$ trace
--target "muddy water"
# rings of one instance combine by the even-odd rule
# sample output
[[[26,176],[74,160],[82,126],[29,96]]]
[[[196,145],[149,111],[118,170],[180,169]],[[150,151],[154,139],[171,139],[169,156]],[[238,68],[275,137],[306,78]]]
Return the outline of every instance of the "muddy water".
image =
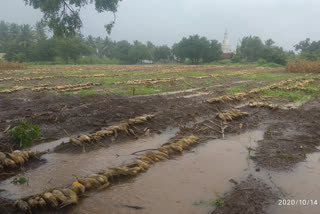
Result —
[[[282,199],[307,200],[317,200],[318,205],[291,205],[279,206],[278,203],[270,208],[270,213],[279,214],[302,214],[306,213],[311,214],[320,214],[320,153],[313,153],[308,156],[306,161],[299,164],[296,169],[291,172],[287,173],[277,173],[273,174],[273,180],[276,185],[281,187],[282,191],[285,195]],[[311,203],[311,201],[308,202]]]
[[[29,181],[28,186],[27,184],[21,185],[15,185],[10,182],[15,178],[11,178],[0,183],[0,189],[6,190],[0,193],[0,196],[13,199],[41,192],[49,188],[57,187],[69,185],[76,179],[73,175],[82,176],[88,175],[91,173],[95,173],[101,170],[120,165],[135,158],[136,156],[130,154],[140,150],[157,148],[174,136],[178,130],[176,129],[167,131],[163,132],[163,134],[131,141],[124,143],[118,143],[106,148],[104,148],[86,153],[78,154],[70,154],[52,153],[41,156],[46,160],[46,163],[37,168],[29,170],[16,176],[17,177],[26,177]],[[52,147],[58,145],[62,140],[42,145],[38,147],[34,147],[33,150],[43,150],[52,149]]]
[[[65,142],[68,142],[69,141],[69,137],[64,137],[66,138],[62,138],[58,140],[46,143],[42,143],[38,145],[31,147],[31,149],[32,151],[43,152],[51,151],[56,147],[61,144]]]
[[[178,157],[174,160],[158,163],[147,171],[130,182],[113,186],[109,189],[98,193],[94,193],[89,197],[81,201],[79,205],[67,211],[70,213],[77,213],[81,214],[90,213],[115,213],[119,214],[136,213],[142,214],[184,213],[207,213],[214,209],[209,203],[217,198],[217,193],[222,194],[231,189],[232,185],[228,180],[232,178],[236,179],[245,178],[249,172],[248,168],[253,167],[248,160],[248,152],[247,147],[251,147],[255,146],[255,142],[262,139],[264,131],[252,131],[245,134],[233,136],[225,140],[214,140],[194,148],[192,152],[186,153],[182,156]],[[143,207],[143,209],[137,210],[126,206],[134,206]],[[204,201],[199,203],[196,205],[198,201]]]

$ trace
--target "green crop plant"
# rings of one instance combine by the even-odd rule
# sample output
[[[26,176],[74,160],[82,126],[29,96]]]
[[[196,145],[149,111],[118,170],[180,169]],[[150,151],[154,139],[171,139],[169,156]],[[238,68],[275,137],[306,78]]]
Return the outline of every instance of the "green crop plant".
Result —
[[[26,124],[28,123],[24,120],[22,120],[20,124],[21,125],[16,126],[8,131],[8,135],[14,140],[20,143],[20,147],[22,148],[26,148],[31,146],[33,142],[33,140],[39,137],[40,135],[40,127],[36,125],[30,124]]]

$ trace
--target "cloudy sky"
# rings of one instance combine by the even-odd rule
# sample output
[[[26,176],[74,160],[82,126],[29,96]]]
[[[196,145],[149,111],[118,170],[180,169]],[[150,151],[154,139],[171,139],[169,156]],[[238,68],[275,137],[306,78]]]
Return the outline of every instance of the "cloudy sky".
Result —
[[[222,41],[225,29],[228,29],[231,45],[234,50],[237,43],[243,36],[256,35],[260,37],[264,40],[271,38],[279,45],[288,50],[293,49],[293,45],[308,37],[314,40],[320,40],[320,30],[319,26],[320,14],[320,0],[314,0],[201,0],[123,0],[120,4],[117,15],[117,20],[111,36],[115,40],[121,40],[125,39],[130,41],[137,40],[144,42],[151,41],[157,45],[164,44],[171,45],[179,40],[184,36],[195,34]],[[0,19],[9,22],[32,24],[41,19],[41,13],[28,6],[24,5],[23,0],[0,0]],[[82,34],[106,37],[104,25],[112,20],[113,16],[109,14],[97,14],[92,6],[87,6],[81,14],[83,21],[83,25]]]

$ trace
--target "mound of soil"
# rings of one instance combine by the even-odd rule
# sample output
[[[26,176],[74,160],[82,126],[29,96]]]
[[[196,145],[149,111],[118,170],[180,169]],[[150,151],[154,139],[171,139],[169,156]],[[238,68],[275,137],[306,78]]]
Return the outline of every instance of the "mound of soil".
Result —
[[[223,202],[222,206],[215,209],[212,213],[213,214],[266,214],[265,208],[276,201],[278,197],[273,192],[269,186],[261,181],[251,176],[249,176],[246,180],[236,185],[231,193],[224,198],[223,197]]]
[[[299,109],[283,110],[275,111],[270,117],[271,120],[265,122],[270,124],[266,132],[262,141],[258,142],[258,147],[256,153],[255,160],[259,166],[269,169],[277,170],[290,169],[297,163],[304,160],[308,154],[319,150],[317,148],[320,144],[320,97],[307,103]]]

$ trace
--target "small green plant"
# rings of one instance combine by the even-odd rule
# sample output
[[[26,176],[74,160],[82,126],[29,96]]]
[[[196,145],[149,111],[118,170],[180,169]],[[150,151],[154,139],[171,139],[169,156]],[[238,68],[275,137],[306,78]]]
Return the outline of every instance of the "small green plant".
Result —
[[[219,196],[221,195],[217,195],[217,199],[213,201],[213,204],[217,207],[222,207],[224,203],[224,200]]]
[[[24,177],[20,177],[18,178],[14,178],[12,182],[10,183],[17,184],[15,185],[20,184],[28,183],[28,179]]]
[[[26,148],[31,146],[33,142],[33,140],[39,137],[40,135],[40,127],[36,125],[30,124],[26,124],[28,123],[24,120],[23,119],[19,125],[13,128],[8,131],[8,135],[14,140],[19,142],[21,148]]]
[[[248,154],[249,158],[251,156],[251,152],[256,150],[254,149],[253,148],[249,146],[250,147],[247,147]]]

